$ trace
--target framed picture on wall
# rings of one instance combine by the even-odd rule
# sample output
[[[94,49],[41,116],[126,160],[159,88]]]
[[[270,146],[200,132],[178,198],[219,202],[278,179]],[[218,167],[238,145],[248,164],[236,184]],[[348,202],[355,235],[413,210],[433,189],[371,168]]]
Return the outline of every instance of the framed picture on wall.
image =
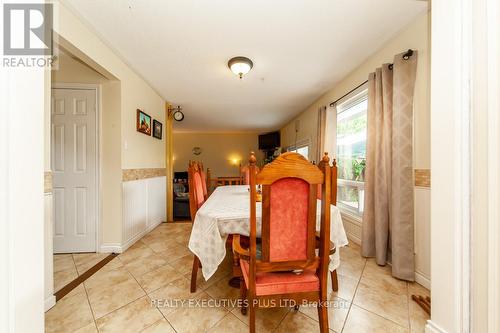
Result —
[[[145,134],[149,136],[151,136],[151,118],[150,116],[139,109],[137,109],[136,127],[137,131]]]
[[[162,123],[154,119],[153,122],[153,137],[154,137],[161,140],[162,138]]]

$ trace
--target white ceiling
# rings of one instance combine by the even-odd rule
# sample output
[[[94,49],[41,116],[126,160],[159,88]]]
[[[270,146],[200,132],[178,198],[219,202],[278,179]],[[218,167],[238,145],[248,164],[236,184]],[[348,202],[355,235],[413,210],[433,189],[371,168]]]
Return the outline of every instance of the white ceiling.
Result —
[[[182,106],[185,117],[184,121],[175,124],[177,130],[218,131],[260,131],[276,129],[299,113],[372,54],[427,7],[427,2],[408,0],[258,0],[253,1],[233,0],[68,0],[72,8],[97,31],[101,38],[141,75],[167,100]],[[241,80],[227,68],[227,62],[232,56],[248,56],[254,63],[254,69]]]

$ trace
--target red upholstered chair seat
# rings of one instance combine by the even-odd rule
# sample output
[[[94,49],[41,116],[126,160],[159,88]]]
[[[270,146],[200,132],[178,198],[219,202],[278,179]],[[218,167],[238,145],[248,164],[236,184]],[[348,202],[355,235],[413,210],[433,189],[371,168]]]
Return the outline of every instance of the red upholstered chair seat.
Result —
[[[256,275],[256,294],[257,296],[305,292],[318,291],[320,286],[319,279],[314,270],[305,270],[300,274],[296,274],[293,272],[280,272],[258,273]],[[246,260],[240,259],[240,263],[245,283],[248,289],[249,279],[249,264]]]

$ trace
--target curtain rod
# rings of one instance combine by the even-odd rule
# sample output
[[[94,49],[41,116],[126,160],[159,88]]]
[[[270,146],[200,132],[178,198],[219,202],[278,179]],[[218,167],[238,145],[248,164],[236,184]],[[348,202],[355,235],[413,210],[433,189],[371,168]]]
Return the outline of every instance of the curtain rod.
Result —
[[[337,103],[337,102],[350,94],[368,82],[368,80],[366,80],[339,98],[329,104],[331,108],[332,107]],[[403,53],[403,58],[404,60],[408,60],[413,54],[415,52],[411,49],[407,49],[409,50],[404,54]],[[390,64],[389,67],[391,70],[393,64]]]

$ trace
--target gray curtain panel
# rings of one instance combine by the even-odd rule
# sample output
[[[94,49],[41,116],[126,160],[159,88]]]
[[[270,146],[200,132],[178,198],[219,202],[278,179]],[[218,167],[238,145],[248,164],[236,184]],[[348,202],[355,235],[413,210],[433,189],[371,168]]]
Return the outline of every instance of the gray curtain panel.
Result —
[[[362,228],[362,255],[366,257],[375,257],[377,264],[384,265],[388,262],[392,263],[392,276],[405,280],[414,281],[414,229],[413,162],[413,101],[417,61],[417,51],[409,59],[403,60],[403,53],[395,56],[392,70],[387,63],[369,75],[368,86],[368,109],[367,154],[365,177],[365,201]]]

